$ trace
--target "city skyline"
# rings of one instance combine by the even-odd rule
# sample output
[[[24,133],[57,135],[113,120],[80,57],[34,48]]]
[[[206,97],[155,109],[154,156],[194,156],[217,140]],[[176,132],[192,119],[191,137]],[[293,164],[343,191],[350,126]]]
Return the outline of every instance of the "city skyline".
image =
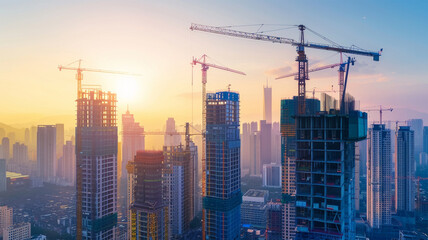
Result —
[[[159,3],[147,2],[143,3],[129,2],[122,4],[110,0],[101,6],[96,1],[86,4],[82,2],[68,3],[47,2],[43,4],[27,2],[19,6],[14,3],[3,3],[5,11],[1,18],[5,24],[4,37],[5,55],[15,56],[0,66],[0,81],[11,89],[0,95],[0,100],[10,102],[4,106],[1,123],[17,125],[44,119],[46,124],[66,118],[72,123],[75,95],[70,89],[75,89],[76,85],[73,72],[58,72],[57,66],[82,58],[84,67],[90,67],[126,71],[141,74],[140,77],[88,73],[84,75],[83,84],[102,84],[103,89],[118,92],[118,113],[124,113],[129,103],[137,119],[148,129],[159,129],[158,122],[173,116],[179,122],[185,122],[191,119],[200,124],[201,82],[199,67],[193,69],[193,115],[192,111],[191,58],[205,53],[217,62],[247,72],[246,77],[211,70],[208,79],[228,79],[208,82],[208,91],[225,90],[229,84],[242,95],[242,119],[245,123],[262,117],[263,105],[253,97],[262,95],[261,87],[268,78],[273,90],[273,121],[279,121],[280,109],[280,99],[293,97],[297,87],[294,80],[273,80],[277,75],[295,70],[295,52],[293,47],[274,45],[193,32],[188,29],[192,22],[216,25],[237,25],[259,23],[297,24],[302,23],[344,46],[354,45],[375,51],[384,48],[384,56],[376,64],[364,57],[358,57],[356,65],[351,68],[349,87],[362,106],[388,105],[409,113],[421,112],[423,116],[407,116],[428,120],[428,114],[423,105],[425,82],[422,67],[427,64],[422,52],[426,47],[423,43],[428,37],[426,33],[421,32],[416,41],[411,36],[413,30],[422,29],[427,17],[421,11],[427,3],[414,4],[396,3],[391,4],[373,3],[359,4],[345,3],[343,8],[352,7],[355,11],[346,14],[319,3],[311,3],[314,8],[302,10],[297,2],[266,4],[239,1],[231,4],[220,2],[216,4],[203,3],[181,4],[170,1]],[[337,73],[336,69],[310,74],[315,81],[309,81],[307,89],[329,89],[332,84],[337,90]],[[309,65],[318,66],[338,62],[340,57],[315,50],[308,50]],[[298,39],[298,33],[296,28],[266,33]],[[421,50],[411,52],[415,56],[410,60],[402,61],[408,50],[408,45]],[[307,36],[308,41],[325,42],[309,32]],[[251,17],[260,9],[271,13],[264,16]],[[218,20],[212,10],[222,10],[224,18]],[[315,16],[315,8],[326,12],[322,18]],[[40,31],[30,44],[25,40],[30,38],[39,27]],[[400,31],[384,24],[389,21],[400,27]],[[22,92],[28,97],[21,100],[14,90]],[[381,9],[391,11],[380,16],[376,13]],[[27,15],[18,21],[13,21],[17,15]],[[396,14],[405,15],[399,21],[395,18]],[[165,101],[163,96],[168,96],[175,101]],[[78,19],[73,11],[80,11]],[[272,30],[268,25],[261,30]],[[250,31],[256,31],[257,29],[239,28]],[[394,111],[387,119],[393,120]],[[395,97],[398,90],[402,98]],[[92,17],[95,8],[99,13]],[[343,22],[336,19],[350,19]],[[112,41],[104,42],[105,37]],[[43,93],[50,90],[49,96]],[[45,12],[41,18],[40,11]]]

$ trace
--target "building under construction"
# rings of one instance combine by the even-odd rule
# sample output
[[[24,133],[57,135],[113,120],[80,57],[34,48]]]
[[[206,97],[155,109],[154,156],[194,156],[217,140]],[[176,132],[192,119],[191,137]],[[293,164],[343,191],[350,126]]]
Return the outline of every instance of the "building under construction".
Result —
[[[130,179],[129,183],[132,190],[129,197],[130,201],[130,231],[129,233],[130,239],[157,240],[169,239],[168,230],[169,224],[168,207],[164,205],[163,194],[163,181],[164,155],[162,151],[137,151],[134,160],[129,162],[127,166],[128,174]]]
[[[77,202],[76,215],[77,213],[77,239],[114,239],[116,234],[117,214],[117,142],[118,136],[116,122],[116,94],[99,90],[83,90],[79,95],[77,102],[76,150],[76,172]]]
[[[367,114],[353,109],[353,99],[340,111],[333,109],[312,114],[297,115],[295,119],[296,123],[296,156],[295,160],[296,188],[295,204],[296,212],[296,239],[311,239],[330,240],[334,239],[341,240],[355,238],[354,206],[355,142],[365,139],[367,134]]]
[[[165,203],[168,207],[169,211],[170,231],[170,235],[174,237],[180,237],[189,229],[190,223],[194,217],[194,173],[193,155],[198,153],[192,153],[189,142],[188,146],[178,145],[180,146],[164,146],[163,152],[164,152],[165,163],[164,176],[164,195]]]
[[[206,109],[206,191],[203,197],[203,204],[204,218],[203,220],[206,239],[238,239],[241,225],[240,220],[240,210],[242,201],[240,167],[240,142],[239,119],[239,94],[230,91],[220,92],[207,94]]]

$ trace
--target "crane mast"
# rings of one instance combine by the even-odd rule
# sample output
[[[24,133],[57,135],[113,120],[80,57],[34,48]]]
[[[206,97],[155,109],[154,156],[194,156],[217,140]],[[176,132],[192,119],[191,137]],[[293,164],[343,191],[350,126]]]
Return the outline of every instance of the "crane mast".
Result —
[[[207,55],[204,54],[200,59],[193,58],[191,64],[193,65],[200,64],[202,73],[202,150],[201,148],[202,156],[201,160],[202,164],[202,196],[206,196],[206,90],[207,76],[207,72],[210,67],[242,75],[247,75],[240,71],[217,65],[206,62]],[[205,212],[203,209],[202,214],[202,222],[203,220],[202,229],[203,239],[205,239]]]
[[[308,61],[305,52],[305,48],[311,48],[337,52],[340,53],[346,53],[373,57],[373,61],[379,61],[379,57],[381,56],[382,49],[377,52],[369,51],[353,47],[346,47],[335,45],[329,45],[307,42],[305,42],[304,35],[304,30],[307,28],[303,25],[297,25],[300,32],[300,41],[296,41],[292,39],[288,38],[273,36],[257,33],[253,33],[234,30],[227,28],[210,26],[192,23],[189,29],[193,30],[206,32],[230,36],[276,43],[285,44],[289,44],[297,47],[297,51],[298,55],[296,59],[298,66],[298,114],[304,114],[305,110],[305,104],[306,80],[308,80]],[[339,84],[343,84],[344,74],[339,71]],[[342,103],[344,98],[342,96]],[[345,67],[344,65],[342,71]]]

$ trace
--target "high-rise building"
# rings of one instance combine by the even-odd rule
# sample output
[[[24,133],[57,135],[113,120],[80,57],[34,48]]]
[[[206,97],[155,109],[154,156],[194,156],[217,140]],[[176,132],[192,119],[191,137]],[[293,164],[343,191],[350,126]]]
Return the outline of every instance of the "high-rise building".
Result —
[[[271,123],[267,123],[265,120],[261,120],[260,123],[260,157],[261,161],[260,162],[259,169],[262,170],[263,166],[263,165],[268,164],[272,162],[272,148],[272,143],[271,145],[272,139],[272,125]]]
[[[355,238],[355,224],[354,220],[355,214],[354,197],[355,161],[355,142],[366,138],[367,128],[367,114],[357,111],[352,111],[348,114],[343,114],[335,110],[327,112],[320,112],[316,114],[296,115],[296,122],[296,189],[296,222],[297,228],[296,239],[317,239],[342,240]]]
[[[279,122],[274,122],[272,125],[272,137],[271,146],[272,144],[271,151],[272,151],[271,158],[272,159],[271,162],[279,164],[281,163],[281,139],[280,126]]]
[[[75,147],[72,141],[66,141],[66,143],[63,147],[63,163],[65,171],[64,172],[64,178],[66,182],[71,185],[75,185],[76,177],[76,167],[75,169],[76,164],[75,151]]]
[[[194,185],[194,167],[192,155],[189,142],[188,147],[182,145],[176,146],[164,146],[163,153],[164,151],[164,195],[165,203],[168,207],[169,213],[169,221],[170,225],[169,230],[169,236],[176,237],[181,237],[185,232],[189,230],[190,223],[194,216],[194,202],[195,198]]]
[[[166,122],[166,126],[164,140],[164,146],[176,146],[180,145],[181,141],[181,137],[177,132],[174,118],[168,118]]]
[[[250,124],[248,123],[243,123],[242,125],[241,144],[241,168],[244,169],[250,169],[250,164],[251,166],[250,159],[250,136],[251,138]]]
[[[2,139],[6,136],[6,132],[4,128],[0,128],[0,139]]]
[[[4,229],[3,234],[3,239],[6,240],[23,240],[30,239],[31,237],[31,224],[27,222],[22,222],[24,223],[19,223],[8,227]]]
[[[117,213],[117,150],[118,134],[116,122],[116,105],[117,99],[114,93],[88,89],[80,93],[77,102],[76,150],[76,185],[77,189],[76,202],[76,209],[77,221],[76,225],[77,233],[77,239],[113,239],[116,235]]]
[[[251,225],[252,228],[262,229],[266,229],[266,204],[269,196],[269,192],[267,190],[263,190],[249,189],[243,196],[241,208],[241,224]]]
[[[9,158],[12,158],[13,157],[12,153],[13,155],[13,151],[12,147],[13,145],[16,141],[16,136],[15,132],[9,132],[7,135],[7,136],[9,140],[9,154],[10,154]]]
[[[261,161],[260,140],[260,133],[261,132],[257,131],[258,127],[257,122],[251,122],[250,128],[249,149],[249,153],[250,171],[250,175],[257,176],[261,176],[262,172],[261,165]]]
[[[6,160],[4,159],[0,159],[0,193],[5,191],[7,190],[6,185],[7,187],[6,170],[7,170],[6,165]],[[2,231],[0,228],[0,235]]]
[[[134,120],[134,115],[129,112],[128,108],[126,113],[122,115],[122,127],[123,131],[122,136],[122,152],[121,175],[119,193],[119,203],[121,206],[120,211],[122,216],[127,216],[129,211],[129,200],[127,199],[128,193],[127,171],[126,168],[128,161],[132,161],[137,151],[141,150],[145,150],[145,142],[144,129],[139,123]]]
[[[2,158],[6,160],[9,160],[10,156],[10,143],[9,138],[5,137],[3,138],[2,139],[2,146],[1,144],[2,152]]]
[[[423,152],[428,153],[428,126],[424,126],[423,131]]]
[[[297,106],[298,102],[297,97],[293,97],[293,99],[285,99],[281,100],[281,117],[280,121],[281,139],[281,154],[282,176],[282,201],[284,204],[282,209],[283,211],[283,227],[282,229],[283,233],[282,237],[286,240],[295,239],[296,225],[295,218],[296,214],[294,197],[296,192],[296,182],[295,169],[296,165],[295,161],[296,155],[296,128],[295,117],[297,113]],[[313,99],[306,99],[306,113],[314,113],[320,111],[320,101]]]
[[[39,175],[43,180],[47,182],[50,181],[54,181],[56,174],[57,167],[56,162],[57,164],[56,157],[56,129],[55,125],[39,125],[37,132],[37,163],[38,167]]]
[[[240,216],[240,206],[242,202],[240,164],[240,142],[239,119],[239,94],[234,92],[226,91],[222,92],[212,93],[207,94],[206,113],[206,191],[203,197],[203,235],[207,239],[238,239],[241,225]]]
[[[33,161],[36,161],[37,159],[37,128],[36,126],[32,126],[30,130],[30,144],[28,145],[29,149],[29,159]]]
[[[419,153],[423,151],[423,130],[424,132],[423,120],[421,119],[411,119],[407,121],[408,125],[414,132],[414,141],[415,149],[414,151],[415,159],[417,159],[419,155]]]
[[[14,145],[13,143],[13,162],[16,163],[27,163],[28,159],[28,147],[24,144],[22,144],[18,142],[17,141]]]
[[[267,203],[266,208],[266,233],[265,235],[267,240],[282,240],[282,204],[279,202],[272,202],[272,201]]]
[[[13,209],[6,206],[0,206],[0,237],[4,237],[3,234],[4,230],[13,225]]]
[[[280,188],[282,183],[282,176],[281,165],[279,164],[273,163],[269,163],[271,164],[267,164],[263,165],[263,175],[262,173],[263,185],[265,187],[271,187]]]
[[[30,142],[30,132],[29,128],[25,128],[24,137],[24,144],[27,146],[29,146]]]
[[[395,166],[395,208],[398,213],[413,212],[415,208],[415,188],[413,179],[415,174],[414,142],[414,133],[409,127],[405,126],[400,126],[396,135]]]
[[[127,166],[130,186],[130,206],[131,212],[130,216],[129,235],[132,240],[138,240],[142,239],[146,240],[157,239],[169,239],[168,232],[169,223],[168,210],[168,206],[165,206],[163,198],[163,181],[164,155],[162,151],[137,151],[134,160],[129,162]]]
[[[64,137],[64,124],[56,124],[56,159],[58,159],[62,157],[63,155]]]
[[[392,195],[391,191],[392,173],[391,164],[392,160],[391,151],[391,132],[387,129],[386,129],[384,124],[373,124],[369,130],[368,141],[367,176],[367,219],[371,228],[376,229],[383,227],[381,226],[391,224],[391,217]]]
[[[265,120],[267,124],[272,124],[272,88],[267,85],[264,88],[264,93],[263,112],[263,120]]]

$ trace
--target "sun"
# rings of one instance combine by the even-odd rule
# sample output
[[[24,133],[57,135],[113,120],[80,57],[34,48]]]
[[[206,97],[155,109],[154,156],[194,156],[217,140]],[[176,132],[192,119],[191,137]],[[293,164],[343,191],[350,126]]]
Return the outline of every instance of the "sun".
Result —
[[[138,82],[136,78],[131,76],[120,76],[116,81],[116,89],[117,93],[118,101],[124,103],[131,103],[136,101],[137,96],[137,92],[141,92],[140,91]]]

